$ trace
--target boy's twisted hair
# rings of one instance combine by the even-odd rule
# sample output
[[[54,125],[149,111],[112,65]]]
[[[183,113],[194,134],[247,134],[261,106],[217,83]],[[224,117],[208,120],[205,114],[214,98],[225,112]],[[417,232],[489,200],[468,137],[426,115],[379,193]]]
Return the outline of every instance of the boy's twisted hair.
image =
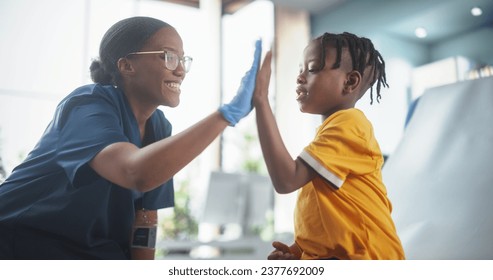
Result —
[[[342,48],[347,48],[351,57],[353,70],[359,71],[362,76],[367,66],[372,68],[372,76],[370,80],[370,93],[371,105],[373,102],[373,84],[377,81],[377,95],[376,99],[378,103],[381,98],[380,91],[382,85],[388,88],[385,71],[385,63],[381,55],[374,47],[372,42],[367,38],[357,36],[347,32],[339,34],[325,33],[317,38],[321,43],[322,54],[321,59],[322,70],[325,67],[326,49],[330,42],[331,46],[335,46],[337,53],[336,61],[332,67],[332,69],[340,68]]]

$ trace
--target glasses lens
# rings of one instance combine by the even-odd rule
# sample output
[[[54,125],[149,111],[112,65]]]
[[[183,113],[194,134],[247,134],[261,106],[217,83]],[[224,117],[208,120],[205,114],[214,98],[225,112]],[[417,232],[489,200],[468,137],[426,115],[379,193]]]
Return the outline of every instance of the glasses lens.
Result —
[[[189,72],[193,60],[191,57],[187,56],[183,57],[184,58],[179,58],[177,54],[170,52],[166,51],[165,54],[165,64],[166,68],[172,71],[176,70],[176,68],[177,68],[180,61],[185,72]]]
[[[192,62],[194,60],[190,57],[187,56],[182,58],[182,65],[185,71],[186,72],[188,73],[190,71]]]
[[[177,68],[179,61],[178,56],[174,53],[170,52],[166,52],[165,55],[165,64],[166,68],[172,71],[173,71]]]

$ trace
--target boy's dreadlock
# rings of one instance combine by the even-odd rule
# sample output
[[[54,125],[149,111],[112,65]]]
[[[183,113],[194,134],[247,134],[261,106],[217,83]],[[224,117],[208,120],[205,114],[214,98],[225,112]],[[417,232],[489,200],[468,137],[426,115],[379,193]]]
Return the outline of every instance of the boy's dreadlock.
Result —
[[[352,69],[358,71],[363,76],[365,68],[370,66],[372,69],[372,78],[370,84],[370,93],[371,105],[373,102],[373,85],[377,80],[377,103],[381,99],[380,90],[382,85],[388,88],[385,71],[385,63],[380,53],[375,49],[371,40],[363,37],[359,37],[353,34],[346,32],[339,34],[325,33],[316,39],[321,41],[322,52],[321,61],[322,65],[321,69],[325,68],[326,48],[330,42],[334,45],[337,51],[336,61],[332,67],[332,69],[340,68],[342,48],[348,48],[352,61]]]

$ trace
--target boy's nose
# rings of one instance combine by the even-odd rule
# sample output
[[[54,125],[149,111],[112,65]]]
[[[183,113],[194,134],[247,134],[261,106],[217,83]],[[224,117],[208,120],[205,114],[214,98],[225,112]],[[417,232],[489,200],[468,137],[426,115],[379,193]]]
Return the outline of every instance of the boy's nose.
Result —
[[[307,81],[306,80],[302,74],[300,74],[297,76],[296,83],[299,84],[303,84]]]

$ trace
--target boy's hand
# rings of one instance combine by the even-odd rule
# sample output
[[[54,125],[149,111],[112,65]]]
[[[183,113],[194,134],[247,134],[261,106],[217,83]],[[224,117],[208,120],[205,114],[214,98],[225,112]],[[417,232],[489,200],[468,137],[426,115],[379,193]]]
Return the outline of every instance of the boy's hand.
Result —
[[[266,55],[260,69],[257,74],[255,89],[253,98],[253,102],[254,106],[256,106],[266,101],[268,102],[268,90],[270,81],[271,73],[271,69],[272,51],[269,50]]]
[[[301,252],[293,252],[290,247],[283,243],[282,242],[274,241],[272,244],[275,249],[268,257],[268,260],[299,260],[301,256]],[[294,244],[293,244],[293,246],[298,246]]]

